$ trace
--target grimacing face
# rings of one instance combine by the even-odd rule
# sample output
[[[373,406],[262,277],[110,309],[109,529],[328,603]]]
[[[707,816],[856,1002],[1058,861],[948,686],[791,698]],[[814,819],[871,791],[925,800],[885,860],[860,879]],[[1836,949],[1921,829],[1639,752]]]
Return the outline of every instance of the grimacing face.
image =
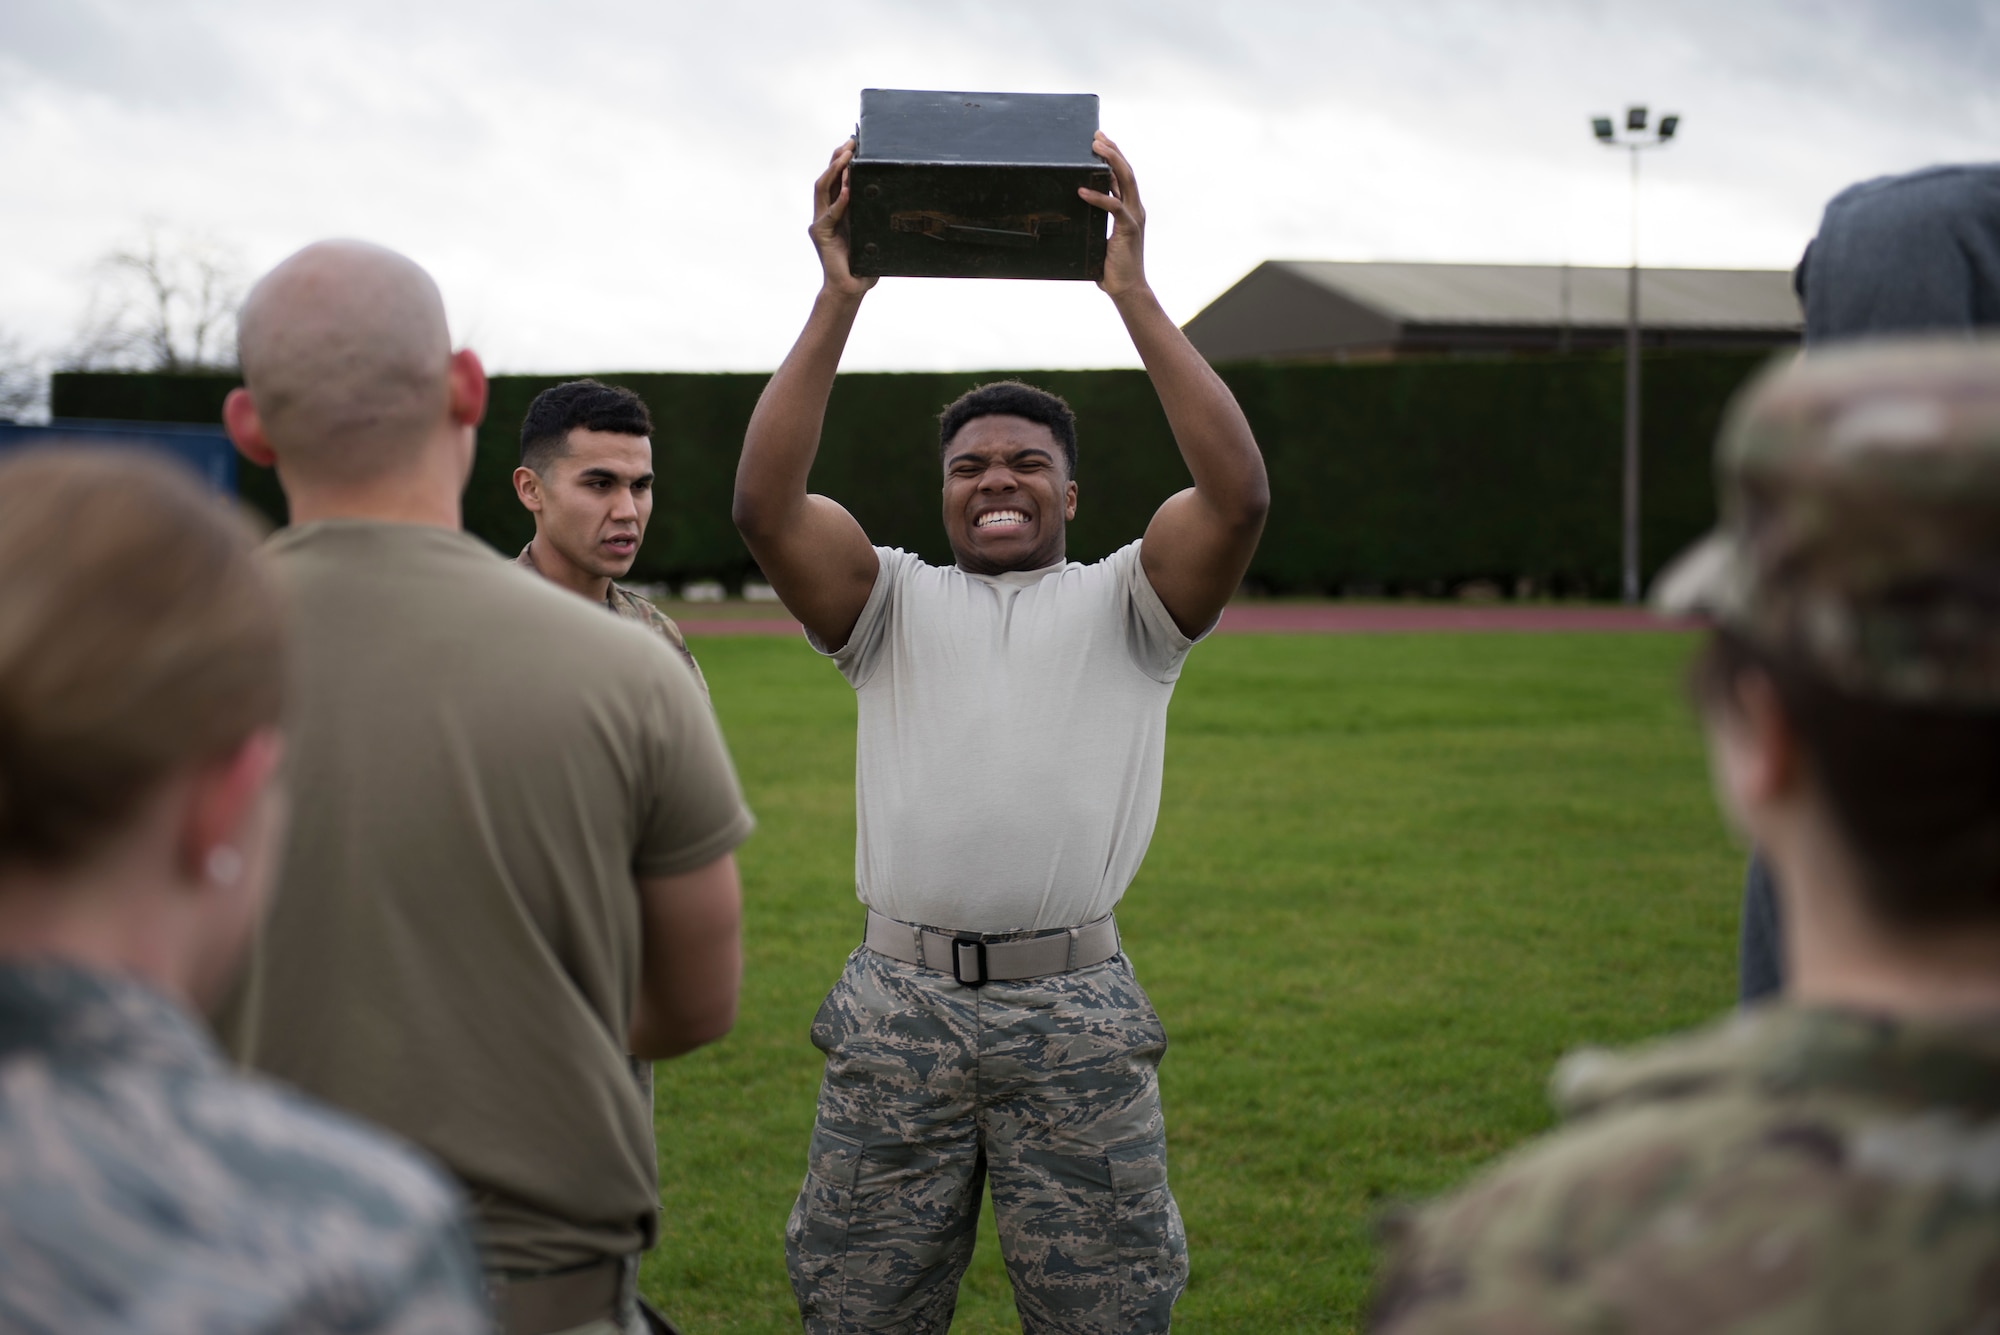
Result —
[[[538,536],[572,566],[596,576],[616,579],[626,574],[634,562],[652,511],[654,474],[650,440],[646,437],[576,428],[568,432],[568,451],[537,475],[540,506],[523,497],[538,517]]]
[[[1076,513],[1077,486],[1069,477],[1062,448],[1049,427],[1018,416],[997,414],[974,418],[964,424],[943,451],[943,522],[958,563],[969,572],[987,574],[1046,567],[1062,560],[1065,553],[1065,525]]]

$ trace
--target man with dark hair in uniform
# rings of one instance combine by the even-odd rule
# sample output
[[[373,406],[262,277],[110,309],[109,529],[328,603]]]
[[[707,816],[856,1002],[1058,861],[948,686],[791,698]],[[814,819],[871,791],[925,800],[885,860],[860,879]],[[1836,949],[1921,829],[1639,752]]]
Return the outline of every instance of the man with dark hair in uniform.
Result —
[[[1142,266],[1143,212],[1131,166],[1101,134],[1094,149],[1111,167],[1117,193],[1079,192],[1114,219],[1101,283],[1144,362],[1194,486],[1166,499],[1139,540],[1091,565],[1066,560],[1065,527],[1078,508],[1076,424],[1060,398],[1014,381],[978,388],[941,415],[942,519],[957,563],[931,567],[909,552],[873,545],[848,510],[806,487],[842,348],[872,280],[852,275],[844,231],[850,141],[818,180],[812,234],[824,280],[803,334],[764,392],[748,429],[737,478],[735,519],[762,571],[858,695],[856,892],[868,908],[866,934],[811,1028],[827,1060],[805,1182],[787,1230],[787,1263],[808,1332],[947,1330],[987,1181],[1021,1323],[1029,1335],[1165,1331],[1187,1273],[1185,1236],[1170,1191],[1156,1069],[1167,1039],[1122,950],[1112,911],[1137,872],[1158,814],[1167,706],[1187,652],[1215,623],[1253,556],[1270,500],[1264,464],[1241,408],[1154,298]]]
[[[706,690],[706,683],[679,627],[648,598],[614,582],[631,570],[642,543],[653,506],[655,483],[651,444],[652,424],[646,404],[630,390],[585,378],[551,387],[535,397],[520,429],[520,462],[512,477],[517,496],[535,518],[536,535],[518,554],[516,563],[657,633],[674,646]]]

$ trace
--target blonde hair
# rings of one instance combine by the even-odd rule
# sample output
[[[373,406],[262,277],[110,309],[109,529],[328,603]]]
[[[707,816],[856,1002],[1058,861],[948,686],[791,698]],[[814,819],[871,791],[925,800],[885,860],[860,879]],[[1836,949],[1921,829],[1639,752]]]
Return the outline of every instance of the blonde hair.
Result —
[[[146,798],[178,768],[225,755],[280,716],[284,672],[282,606],[250,523],[178,464],[134,450],[59,448],[26,451],[0,460],[0,863],[56,867],[76,862],[133,818]]]

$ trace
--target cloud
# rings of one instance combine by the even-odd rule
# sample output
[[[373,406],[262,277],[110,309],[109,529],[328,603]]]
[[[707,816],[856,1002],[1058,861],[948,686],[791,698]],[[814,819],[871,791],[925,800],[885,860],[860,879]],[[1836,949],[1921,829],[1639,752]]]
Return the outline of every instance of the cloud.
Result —
[[[59,88],[67,95],[98,98],[138,111],[176,113],[226,100],[242,91],[246,54],[231,41],[227,26],[211,22],[205,6],[178,3],[120,4],[107,0],[10,0],[0,14],[0,107],[12,102],[31,84]]]
[[[1091,91],[1139,169],[1151,216],[1148,265],[1169,309],[1183,319],[1263,257],[1625,262],[1630,237],[1625,167],[1590,140],[1586,117],[1640,99],[1685,115],[1682,141],[1645,162],[1641,242],[1648,263],[1789,266],[1827,198],[1855,178],[1989,153],[2000,132],[2000,21],[1991,5],[1947,0],[1764,3],[1439,0],[1288,2],[853,0],[843,6],[776,0],[755,6],[516,0],[352,0],[340,6],[222,0],[15,0],[0,10],[0,173],[34,186],[0,198],[0,225],[15,242],[0,259],[0,319],[49,343],[75,320],[90,262],[150,217],[236,239],[256,268],[321,235],[364,235],[405,249],[439,275],[457,326],[505,368],[768,368],[782,356],[808,306],[817,271],[804,235],[810,179],[851,124],[862,86]],[[1132,364],[1133,356],[1106,302],[1083,287],[902,281],[878,288],[858,328],[848,365],[874,367]]]

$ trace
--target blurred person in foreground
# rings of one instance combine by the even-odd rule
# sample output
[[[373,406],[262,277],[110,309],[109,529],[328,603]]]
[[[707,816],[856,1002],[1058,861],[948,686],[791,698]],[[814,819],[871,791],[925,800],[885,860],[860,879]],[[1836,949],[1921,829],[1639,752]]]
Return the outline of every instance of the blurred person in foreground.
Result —
[[[1123,950],[1113,911],[1140,867],[1158,815],[1167,707],[1187,652],[1216,622],[1253,556],[1269,502],[1265,468],[1248,424],[1228,389],[1164,312],[1143,273],[1143,210],[1131,166],[1102,134],[1094,149],[1111,167],[1117,194],[1079,193],[1113,218],[1101,284],[1141,356],[1194,485],[1163,502],[1140,540],[1091,565],[1066,560],[1066,524],[1078,507],[1075,418],[1060,398],[1019,382],[980,386],[946,408],[939,421],[943,524],[957,563],[946,568],[871,542],[848,510],[807,486],[841,352],[872,280],[853,276],[844,232],[851,140],[817,181],[812,227],[824,280],[804,331],[758,401],[736,476],[735,517],[752,555],[811,639],[857,691],[857,893],[867,908],[865,935],[811,1026],[826,1063],[805,1179],[787,1230],[787,1262],[807,1331],[943,1332],[949,1325],[989,1176],[999,1240],[1025,1332],[1164,1332],[1187,1275],[1186,1236],[1168,1184],[1165,1129],[1156,1075],[1167,1037]]]
[[[712,714],[687,663],[658,638],[501,559],[461,529],[460,506],[487,387],[476,355],[451,349],[441,297],[427,274],[404,256],[360,242],[323,242],[293,255],[255,285],[239,317],[244,386],[226,400],[225,425],[247,458],[275,465],[293,521],[268,549],[293,598],[299,681],[288,761],[297,813],[274,904],[227,1032],[246,1063],[398,1132],[443,1160],[471,1193],[492,1303],[506,1335],[644,1330],[653,1319],[636,1299],[637,1258],[660,1233],[654,1122],[628,1061],[671,1057],[722,1036],[733,1023],[740,972],[740,895],[732,852],[752,827]]]
[[[1861,182],[1842,191],[1827,204],[1819,230],[1794,271],[1794,285],[1805,314],[1804,343],[1810,351],[1844,340],[1925,334],[1970,336],[1983,328],[2000,330],[2000,164],[1943,165]],[[1778,904],[1768,862],[1753,851],[1746,873],[1739,943],[1739,1000],[1748,1005],[1780,992],[1785,977]]]
[[[1783,1003],[1741,1012],[1710,1030],[1620,1055],[1578,1053],[1558,1068],[1552,1094],[1569,1125],[1398,1228],[1370,1324],[1375,1331],[1677,1331],[1958,1332],[2000,1327],[2000,866],[2000,341],[1861,345],[1820,353],[1766,374],[1733,410],[1720,447],[1722,525],[1662,578],[1655,599],[1668,612],[1706,614],[1714,627],[1692,677],[1719,798],[1728,818],[1763,849],[1777,872],[1791,973]]]
[[[518,564],[661,636],[679,653],[706,690],[699,667],[678,625],[643,595],[614,582],[630,571],[643,541],[654,504],[655,486],[650,414],[644,401],[632,391],[585,378],[551,387],[534,398],[521,426],[519,464],[512,477],[517,497],[535,517],[535,535],[516,558]]]
[[[234,980],[268,890],[285,816],[277,777],[283,667],[281,603],[249,526],[175,464],[122,451],[45,452],[0,461],[0,1330],[45,1332],[475,1332],[487,1329],[478,1270],[456,1192],[430,1167],[370,1129],[228,1067],[200,1019]]]

